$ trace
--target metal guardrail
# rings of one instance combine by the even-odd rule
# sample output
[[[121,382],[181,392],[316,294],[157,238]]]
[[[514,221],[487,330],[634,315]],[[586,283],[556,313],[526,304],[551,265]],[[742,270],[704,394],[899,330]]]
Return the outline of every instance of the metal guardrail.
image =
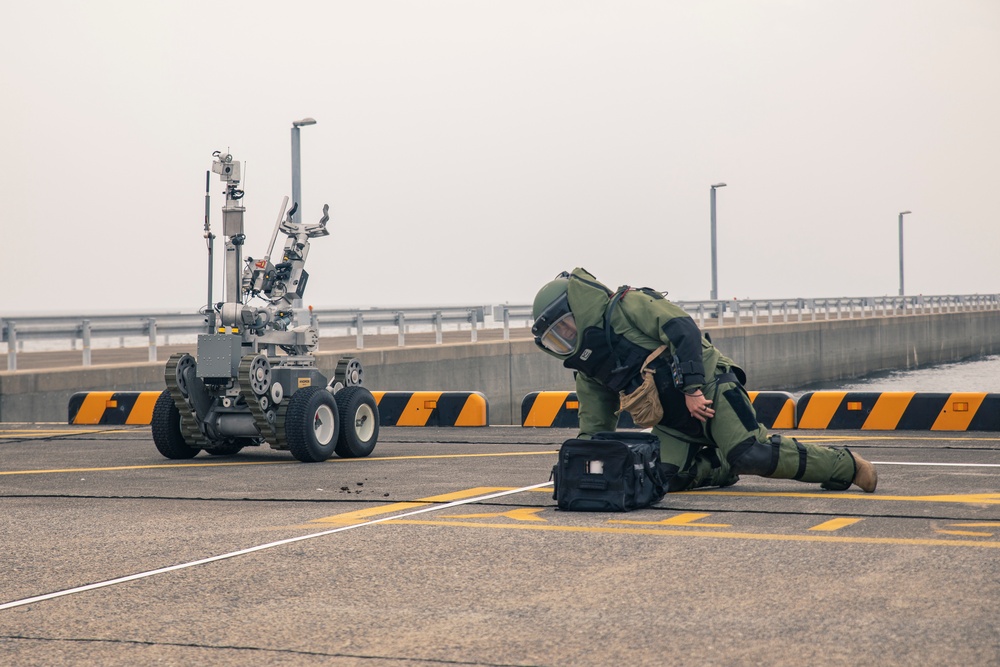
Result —
[[[1000,294],[978,295],[847,297],[832,298],[713,301],[674,301],[698,321],[700,327],[751,324],[793,321],[797,322],[849,318],[1000,309]],[[158,339],[172,335],[193,335],[207,332],[207,321],[203,313],[152,313],[124,315],[13,316],[0,318],[0,343],[7,343],[8,370],[17,370],[17,354],[26,340],[65,340],[75,350],[77,341],[82,342],[83,366],[91,365],[92,342],[96,338],[148,337],[149,361],[156,361]],[[404,346],[406,332],[413,326],[430,326],[435,332],[437,345],[442,343],[444,328],[469,326],[471,342],[477,342],[477,329],[503,327],[503,340],[509,340],[512,320],[530,326],[532,320],[531,305],[504,305],[495,306],[468,306],[298,310],[299,315],[308,311],[311,324],[321,330],[342,329],[356,334],[358,349],[364,348],[364,333],[387,326],[398,330],[398,346]]]
[[[0,318],[0,343],[7,343],[8,370],[17,370],[17,355],[26,341],[65,340],[73,350],[79,340],[82,344],[82,364],[90,367],[94,339],[109,339],[131,337],[148,337],[149,361],[157,361],[158,338],[173,335],[194,335],[207,332],[207,317],[202,313],[153,313],[148,314],[82,315],[46,316],[25,315]],[[356,330],[358,348],[363,348],[365,330],[385,326],[398,327],[398,345],[404,346],[406,328],[417,325],[431,326],[436,333],[436,342],[441,345],[444,327],[470,325],[472,342],[477,341],[477,330],[485,325],[489,306],[469,306],[350,309],[299,310],[298,314],[308,313],[309,322],[320,329],[345,329],[349,333]]]
[[[721,326],[729,324],[739,325],[747,323],[760,324],[765,314],[767,323],[775,323],[776,312],[780,322],[818,321],[820,314],[824,320],[846,318],[953,312],[1000,309],[1000,294],[975,295],[851,297],[804,299],[739,300],[725,301],[673,301],[699,322],[700,327],[711,325]],[[494,306],[494,319],[508,327],[511,320],[524,320],[530,322],[532,318],[531,306]]]

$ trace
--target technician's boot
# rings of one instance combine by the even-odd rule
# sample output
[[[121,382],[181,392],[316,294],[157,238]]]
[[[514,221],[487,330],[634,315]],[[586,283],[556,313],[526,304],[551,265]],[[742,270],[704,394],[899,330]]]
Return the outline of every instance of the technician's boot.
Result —
[[[874,465],[853,452],[850,453],[853,458],[855,463],[855,475],[852,483],[856,485],[869,494],[876,490],[878,476]]]

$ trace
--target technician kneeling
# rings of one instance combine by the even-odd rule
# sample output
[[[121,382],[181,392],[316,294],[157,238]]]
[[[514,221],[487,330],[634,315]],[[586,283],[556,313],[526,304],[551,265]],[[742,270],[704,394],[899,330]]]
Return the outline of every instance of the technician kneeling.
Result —
[[[533,304],[535,342],[547,353],[562,360],[565,367],[576,370],[576,391],[579,401],[580,438],[616,428],[619,410],[625,407],[638,425],[651,427],[660,442],[662,467],[669,480],[668,492],[707,486],[729,486],[745,474],[815,483],[829,490],[846,490],[853,483],[868,493],[876,490],[877,472],[871,463],[846,449],[805,444],[781,435],[770,435],[759,422],[743,385],[746,374],[702,335],[692,318],[680,308],[652,290],[623,287],[614,293],[581,267],[562,274],[541,288]]]

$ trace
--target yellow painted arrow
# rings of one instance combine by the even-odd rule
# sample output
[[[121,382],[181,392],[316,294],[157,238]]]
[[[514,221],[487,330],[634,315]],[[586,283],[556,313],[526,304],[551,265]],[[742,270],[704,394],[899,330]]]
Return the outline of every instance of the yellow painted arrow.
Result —
[[[466,519],[477,518],[483,518],[504,517],[520,521],[527,521],[544,522],[547,520],[537,516],[544,508],[519,508],[504,512],[494,513],[483,513],[456,515],[441,515],[442,518]]]
[[[644,525],[684,526],[722,528],[732,526],[728,524],[694,523],[711,515],[707,513],[683,513],[667,519],[656,521],[611,520],[608,523],[614,523]]]

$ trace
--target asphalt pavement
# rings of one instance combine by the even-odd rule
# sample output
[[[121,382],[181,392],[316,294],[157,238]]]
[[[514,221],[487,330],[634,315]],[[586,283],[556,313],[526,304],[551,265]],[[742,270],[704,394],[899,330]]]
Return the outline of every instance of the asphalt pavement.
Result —
[[[376,450],[367,458],[300,464],[286,452],[251,447],[233,456],[171,461],[158,455],[147,427],[97,427],[0,423],[0,664],[9,665],[520,665],[995,665],[1000,656],[1000,433],[795,431],[800,440],[854,448],[879,467],[878,492],[827,492],[798,482],[745,477],[734,487],[670,494],[654,507],[623,514],[559,512],[546,485],[560,443],[574,433],[563,429],[489,428],[383,428]]]

